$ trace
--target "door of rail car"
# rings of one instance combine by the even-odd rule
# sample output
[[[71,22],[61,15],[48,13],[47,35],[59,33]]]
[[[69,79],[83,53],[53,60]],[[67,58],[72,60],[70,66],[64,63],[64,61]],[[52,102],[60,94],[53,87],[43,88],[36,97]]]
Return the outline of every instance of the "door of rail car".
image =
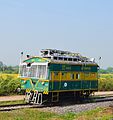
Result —
[[[60,76],[61,73],[56,71],[55,72],[51,72],[51,76],[52,84],[52,92],[54,90],[55,91],[60,90],[61,84],[61,74]]]

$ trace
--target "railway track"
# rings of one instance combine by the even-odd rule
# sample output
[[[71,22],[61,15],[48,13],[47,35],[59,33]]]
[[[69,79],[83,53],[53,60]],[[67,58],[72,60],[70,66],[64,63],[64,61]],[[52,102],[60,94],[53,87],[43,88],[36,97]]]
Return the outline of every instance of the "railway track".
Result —
[[[9,111],[18,109],[29,108],[41,108],[45,106],[43,105],[36,105],[22,104],[17,104],[15,105],[7,105],[3,106],[5,105],[1,106],[0,107],[0,111]]]
[[[22,104],[8,105],[1,105],[0,108],[0,112],[3,111],[9,111],[18,109],[29,108],[46,108],[47,107],[48,108],[53,107],[57,107],[55,106],[59,107],[57,106],[62,107],[66,106],[79,105],[89,104],[94,103],[92,104],[96,103],[94,104],[101,102],[108,102],[113,101],[113,96],[106,96],[108,97],[103,96],[101,97],[95,97],[88,99],[83,100],[81,104],[81,101],[78,105],[78,103],[68,101],[67,105],[66,103],[61,104],[57,104],[51,105],[50,104],[44,105],[34,105],[30,104],[32,105],[26,104]]]

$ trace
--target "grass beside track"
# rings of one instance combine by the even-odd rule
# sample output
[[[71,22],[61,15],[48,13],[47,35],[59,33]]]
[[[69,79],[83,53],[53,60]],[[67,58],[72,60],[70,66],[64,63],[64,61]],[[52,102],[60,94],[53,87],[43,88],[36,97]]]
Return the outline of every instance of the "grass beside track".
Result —
[[[23,109],[15,110],[7,112],[0,112],[0,120],[112,120],[113,116],[113,108],[109,107],[107,108],[98,108],[90,111],[82,112],[77,114],[73,113],[69,113],[61,115],[54,113],[48,112],[50,111],[46,112],[45,112],[36,108]]]
[[[24,100],[18,100],[14,101],[0,101],[0,106],[9,105],[16,105],[21,104],[25,104]]]

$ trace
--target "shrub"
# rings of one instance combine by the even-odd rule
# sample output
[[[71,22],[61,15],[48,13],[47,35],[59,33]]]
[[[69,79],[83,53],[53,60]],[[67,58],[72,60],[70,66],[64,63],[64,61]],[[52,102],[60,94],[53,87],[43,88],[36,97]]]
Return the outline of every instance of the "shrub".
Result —
[[[0,76],[0,95],[4,95],[17,94],[17,88],[20,87],[20,79],[16,76],[18,75],[8,74],[3,74],[1,75]]]
[[[113,74],[100,74],[100,77],[98,82],[99,84],[98,83],[99,89],[99,91],[113,91]]]

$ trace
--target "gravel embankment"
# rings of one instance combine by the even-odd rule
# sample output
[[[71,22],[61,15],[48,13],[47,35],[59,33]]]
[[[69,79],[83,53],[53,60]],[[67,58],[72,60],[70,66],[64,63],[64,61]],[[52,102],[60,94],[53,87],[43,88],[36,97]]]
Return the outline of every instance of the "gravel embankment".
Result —
[[[82,104],[78,104],[67,106],[57,106],[53,107],[39,108],[39,110],[44,111],[54,112],[60,114],[62,114],[70,112],[77,113],[85,111],[94,109],[98,107],[108,107],[112,105],[113,107],[113,101],[107,101],[109,102],[104,102],[92,103]]]

